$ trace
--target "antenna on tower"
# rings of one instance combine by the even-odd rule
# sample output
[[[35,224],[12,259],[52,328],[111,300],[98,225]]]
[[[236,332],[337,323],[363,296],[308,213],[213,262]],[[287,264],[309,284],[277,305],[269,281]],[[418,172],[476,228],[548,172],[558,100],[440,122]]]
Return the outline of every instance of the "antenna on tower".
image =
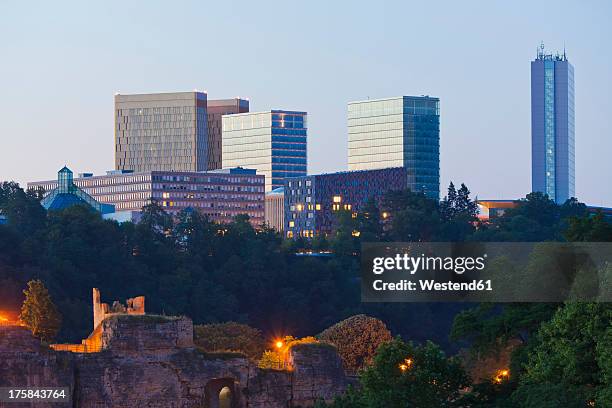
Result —
[[[537,54],[538,58],[543,58],[544,56],[545,46],[543,41],[542,40],[538,48]]]

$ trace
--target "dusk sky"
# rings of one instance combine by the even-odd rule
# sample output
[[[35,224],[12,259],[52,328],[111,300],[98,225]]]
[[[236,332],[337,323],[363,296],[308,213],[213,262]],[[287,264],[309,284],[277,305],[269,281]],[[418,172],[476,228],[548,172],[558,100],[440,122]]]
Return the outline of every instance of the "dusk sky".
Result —
[[[347,170],[347,131],[346,106],[348,101],[407,95],[429,95],[441,98],[441,179],[442,197],[450,180],[465,183],[479,198],[519,198],[531,190],[530,65],[542,40],[550,52],[567,50],[568,58],[575,68],[576,114],[576,196],[587,204],[612,206],[612,24],[612,2],[606,1],[399,1],[395,2],[269,1],[205,1],[0,2],[0,180],[30,181],[52,178],[65,163],[76,172],[102,173],[114,166],[113,94],[206,90],[210,100],[238,96],[250,98],[251,111],[279,109],[308,111],[308,173]]]

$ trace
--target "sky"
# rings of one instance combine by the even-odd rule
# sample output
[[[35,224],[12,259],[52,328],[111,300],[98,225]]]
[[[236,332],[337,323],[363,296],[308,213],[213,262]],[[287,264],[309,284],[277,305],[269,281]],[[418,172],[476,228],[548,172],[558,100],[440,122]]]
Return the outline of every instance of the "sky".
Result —
[[[239,96],[249,98],[252,111],[279,109],[308,111],[308,172],[313,174],[347,169],[347,101],[406,95],[429,95],[441,98],[441,182],[442,196],[449,182],[464,183],[481,199],[521,198],[531,190],[530,99],[530,64],[541,41],[552,52],[565,50],[575,69],[576,107],[576,196],[590,205],[612,206],[612,41],[612,2],[606,1],[376,1],[194,1],[12,2],[0,0],[0,180],[30,181],[53,178],[65,163],[75,172],[103,173],[114,166],[113,94],[206,90],[210,100]]]

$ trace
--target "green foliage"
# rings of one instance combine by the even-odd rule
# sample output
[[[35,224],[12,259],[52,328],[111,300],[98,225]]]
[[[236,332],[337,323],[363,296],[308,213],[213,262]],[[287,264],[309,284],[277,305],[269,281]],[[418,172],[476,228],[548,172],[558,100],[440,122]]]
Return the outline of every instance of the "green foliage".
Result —
[[[342,360],[345,370],[351,373],[355,373],[371,364],[377,349],[382,344],[392,340],[391,334],[384,323],[378,319],[364,315],[356,315],[342,321],[330,327],[317,336],[321,340],[335,345]]]
[[[47,290],[42,281],[38,280],[33,280],[28,283],[28,287],[24,291],[25,299],[21,309],[20,319],[32,333],[36,337],[43,341],[48,342],[54,339],[60,329],[62,319]]]
[[[568,303],[558,310],[549,322],[544,323],[538,333],[538,344],[530,355],[525,374],[522,379],[522,386],[528,389],[531,384],[563,384],[568,391],[581,396],[583,403],[587,400],[595,400],[605,407],[609,401],[609,390],[612,385],[611,379],[612,355],[610,348],[612,332],[612,305],[608,303]]]
[[[585,215],[581,217],[571,217],[568,221],[568,227],[563,236],[569,241],[603,242],[608,242],[612,241],[612,224],[606,221],[602,213],[599,212],[594,216]]]
[[[412,407],[425,408],[460,407],[460,391],[469,385],[469,381],[459,362],[454,358],[447,358],[438,346],[430,342],[422,346],[416,346],[397,338],[381,345],[374,359],[374,363],[362,373],[360,380],[361,386],[359,390],[351,390],[344,396],[335,400],[331,407],[396,408],[407,408]],[[405,369],[400,369],[403,364]]]
[[[243,353],[251,359],[255,360],[261,356],[265,348],[265,341],[260,330],[251,327],[247,325],[233,322],[217,324],[198,325],[194,326],[194,343],[203,350],[207,352],[232,351],[237,351]]]

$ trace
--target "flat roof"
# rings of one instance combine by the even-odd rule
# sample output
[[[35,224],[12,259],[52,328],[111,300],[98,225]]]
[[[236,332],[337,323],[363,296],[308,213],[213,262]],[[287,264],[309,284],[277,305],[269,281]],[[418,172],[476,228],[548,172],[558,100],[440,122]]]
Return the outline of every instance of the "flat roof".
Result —
[[[307,112],[303,111],[280,110],[268,110],[266,111],[248,112],[231,114],[223,115],[223,118],[238,116],[244,116],[260,114],[267,114],[267,113],[271,114],[275,113],[296,114],[307,115]]]
[[[415,96],[411,96],[405,95],[403,96],[390,97],[384,98],[370,99],[354,101],[349,101],[348,104],[354,104],[361,103],[374,102],[392,100],[402,99],[406,98],[417,99],[428,99],[440,101],[438,97],[434,97],[427,95]]]

